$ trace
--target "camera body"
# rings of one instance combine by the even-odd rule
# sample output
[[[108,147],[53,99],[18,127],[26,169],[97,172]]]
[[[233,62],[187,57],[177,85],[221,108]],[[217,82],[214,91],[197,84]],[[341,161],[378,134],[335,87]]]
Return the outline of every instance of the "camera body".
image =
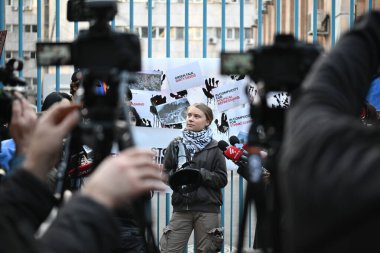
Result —
[[[274,44],[269,46],[264,46],[250,50],[244,53],[221,53],[221,73],[228,75],[249,75],[251,79],[257,83],[265,82],[265,92],[274,91],[285,91],[290,92],[299,87],[311,66],[322,51],[322,47],[313,44],[309,44],[295,40],[294,35],[282,34],[277,34],[275,38]]]
[[[260,102],[251,104],[251,116],[255,118],[249,133],[248,145],[253,146],[259,146],[267,148],[276,142],[281,142],[285,115],[284,110],[289,106],[290,100],[289,94],[299,88],[309,70],[322,51],[322,47],[318,45],[297,41],[293,35],[283,34],[277,34],[275,38],[274,44],[250,50],[245,53],[222,53],[221,58],[221,70],[222,74],[233,75],[247,75],[258,84],[258,94],[260,97]],[[270,95],[283,104],[279,106],[270,105],[267,101]]]
[[[250,108],[250,116],[254,119],[249,131],[247,152],[250,153],[248,166],[240,168],[241,173],[249,175],[245,208],[241,231],[238,244],[238,253],[242,250],[248,202],[253,200],[256,206],[258,223],[261,227],[257,228],[258,243],[261,247],[278,251],[281,245],[280,234],[280,220],[277,187],[277,158],[282,142],[285,118],[285,110],[290,104],[290,94],[294,95],[296,90],[300,87],[309,70],[322,51],[321,46],[296,41],[292,35],[278,34],[273,45],[260,47],[241,54],[224,53],[221,57],[221,73],[229,75],[248,75],[257,85],[259,101],[252,101]],[[262,159],[256,151],[263,148],[267,151],[268,155],[261,166]],[[278,101],[278,105],[269,104],[268,99],[271,95]],[[263,166],[269,171],[270,177],[264,180]],[[252,180],[254,174],[259,174],[259,180]]]
[[[68,165],[77,169],[80,162],[75,162],[72,166],[69,161],[72,154],[76,155],[84,144],[94,151],[92,168],[96,168],[103,159],[110,154],[113,143],[117,143],[121,150],[133,145],[133,139],[128,126],[128,114],[127,109],[123,107],[125,90],[132,78],[129,72],[136,72],[141,70],[141,51],[139,38],[133,33],[122,33],[113,31],[110,25],[110,21],[115,18],[117,11],[117,1],[111,0],[69,0],[67,6],[67,20],[72,21],[87,21],[91,23],[88,30],[80,31],[76,39],[72,42],[53,43],[49,42],[37,42],[37,63],[41,66],[74,65],[75,69],[80,69],[82,76],[80,86],[84,89],[79,89],[77,93],[83,104],[81,112],[82,120],[76,128],[72,131],[67,153],[65,159]],[[100,83],[104,89],[102,94],[96,91]],[[119,119],[119,111],[122,110],[125,121]],[[60,184],[56,191],[62,193],[63,189]],[[60,181],[65,180],[62,172]]]
[[[37,43],[37,63],[42,66],[63,65],[73,65],[77,68],[90,70],[98,75],[100,80],[104,80],[104,77],[113,69],[130,71],[133,72],[141,70],[141,52],[139,40],[136,34],[113,32],[108,22],[114,18],[117,12],[117,5],[116,1],[68,0],[67,17],[69,21],[90,21],[91,25],[89,29],[84,31],[80,31],[77,38],[71,43],[66,42],[62,43],[41,42]]]

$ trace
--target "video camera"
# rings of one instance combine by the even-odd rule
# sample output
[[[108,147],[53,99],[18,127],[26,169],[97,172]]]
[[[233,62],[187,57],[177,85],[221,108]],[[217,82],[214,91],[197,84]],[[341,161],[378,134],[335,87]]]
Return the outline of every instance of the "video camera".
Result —
[[[277,167],[276,160],[282,143],[285,115],[285,109],[289,106],[291,97],[301,85],[309,70],[322,51],[320,46],[297,41],[293,35],[279,34],[275,36],[274,44],[253,49],[245,53],[221,53],[221,73],[228,75],[247,75],[257,84],[259,101],[251,101],[250,112],[253,122],[249,131],[247,152],[249,153],[248,166],[242,167],[244,174],[250,175],[246,178],[258,178],[253,175],[260,175],[260,180],[249,180],[246,195],[243,218],[239,231],[238,252],[242,251],[248,204],[252,199],[255,203],[259,225],[256,229],[256,237],[261,249],[279,252],[281,243],[279,233],[280,229],[280,208],[277,190]],[[259,152],[260,148],[267,150],[268,156],[264,162],[264,166],[261,165],[262,161]],[[268,181],[263,179],[263,166],[271,173]],[[280,103],[276,105],[270,104],[270,99],[274,97]]]
[[[78,151],[78,147],[85,144],[94,150],[93,168],[97,166],[110,152],[114,141],[118,138],[119,134],[123,135],[121,150],[134,144],[128,127],[125,123],[121,131],[115,124],[120,114],[117,110],[122,110],[127,122],[128,114],[123,106],[126,86],[130,80],[130,72],[141,71],[141,54],[139,38],[135,35],[130,33],[121,33],[112,31],[109,21],[113,19],[117,12],[117,1],[98,0],[69,0],[67,6],[67,20],[72,21],[90,21],[90,26],[88,30],[80,31],[77,38],[72,42],[55,43],[49,42],[37,42],[37,63],[42,66],[63,65],[74,65],[75,69],[80,69],[83,77],[80,92],[83,97],[83,105],[82,114],[84,121],[80,123],[79,127],[72,132],[71,150]],[[97,93],[97,87],[101,81],[106,88],[106,92],[102,94]]]
[[[55,43],[37,42],[37,63],[43,66],[66,65],[74,65],[75,69],[80,69],[82,76],[77,94],[79,99],[83,97],[83,107],[81,111],[82,119],[78,126],[73,130],[65,148],[64,157],[58,168],[57,184],[55,194],[61,200],[65,189],[75,190],[81,187],[82,181],[80,177],[83,173],[90,174],[104,158],[110,155],[113,145],[117,144],[119,151],[134,145],[129,123],[129,113],[125,101],[125,96],[128,84],[133,81],[133,72],[141,71],[141,52],[139,39],[136,34],[128,33],[113,32],[109,23],[115,16],[117,12],[117,1],[109,0],[69,0],[67,6],[67,20],[72,21],[90,21],[90,26],[88,30],[80,31],[76,39],[72,42]],[[146,241],[148,252],[157,252],[156,246],[150,242],[154,242],[151,226],[151,218],[143,208],[146,198],[135,200],[138,205],[136,212],[143,214],[140,225]],[[90,165],[81,167],[80,154],[84,145],[92,150],[93,158]],[[99,84],[105,89],[99,93]],[[123,211],[120,215],[124,215]]]
[[[221,73],[228,75],[234,74],[243,75],[248,75],[258,86],[258,94],[260,98],[260,103],[253,103],[251,107],[251,116],[254,116],[254,122],[251,128],[248,141],[248,145],[255,146],[261,146],[268,148],[268,140],[273,137],[279,140],[281,139],[284,119],[284,111],[288,106],[290,102],[290,93],[298,89],[312,65],[323,50],[320,46],[313,44],[309,44],[295,40],[294,35],[282,34],[277,34],[273,45],[265,46],[250,50],[245,53],[222,53],[221,58]],[[270,106],[269,99],[274,96],[277,100],[285,102],[283,106]]]
[[[221,73],[227,75],[249,75],[251,79],[257,83],[262,81],[265,82],[265,91],[286,91],[291,92],[299,87],[311,66],[322,51],[321,47],[317,45],[304,43],[296,40],[293,35],[285,34],[279,34],[275,36],[275,40],[273,45],[264,46],[254,49],[249,50],[244,53],[221,53]]]

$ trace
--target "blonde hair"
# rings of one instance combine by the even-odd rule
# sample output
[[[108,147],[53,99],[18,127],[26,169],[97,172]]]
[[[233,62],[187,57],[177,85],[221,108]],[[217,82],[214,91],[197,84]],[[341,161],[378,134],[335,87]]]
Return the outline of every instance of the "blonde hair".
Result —
[[[203,103],[195,103],[189,106],[190,107],[194,107],[200,110],[205,114],[206,118],[210,123],[211,124],[213,120],[213,113],[210,107]]]

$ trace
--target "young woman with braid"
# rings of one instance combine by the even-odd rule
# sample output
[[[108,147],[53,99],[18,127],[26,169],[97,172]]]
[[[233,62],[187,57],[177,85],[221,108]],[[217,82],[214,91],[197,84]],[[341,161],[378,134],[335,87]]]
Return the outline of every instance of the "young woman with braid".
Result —
[[[182,141],[185,147],[188,160],[195,163],[194,168],[198,168],[202,177],[202,183],[196,191],[185,194],[177,192],[173,192],[172,198],[173,212],[170,222],[164,230],[160,243],[162,253],[174,253],[183,252],[186,244],[193,230],[197,253],[212,252],[218,252],[222,246],[223,240],[222,230],[220,227],[220,208],[222,204],[222,193],[221,189],[227,185],[227,178],[226,163],[222,152],[218,147],[216,140],[212,139],[212,133],[210,125],[213,120],[213,114],[211,109],[206,105],[202,103],[197,103],[190,106],[187,111],[186,126],[182,133]],[[175,143],[172,141],[167,148],[164,161],[164,170],[170,177],[177,166],[176,162],[177,158],[174,154]]]

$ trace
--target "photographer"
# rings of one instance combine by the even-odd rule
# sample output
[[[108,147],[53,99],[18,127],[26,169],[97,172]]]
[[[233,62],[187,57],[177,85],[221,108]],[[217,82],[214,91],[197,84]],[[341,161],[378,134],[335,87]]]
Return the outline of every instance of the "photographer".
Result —
[[[218,147],[217,141],[213,140],[210,125],[213,119],[213,114],[211,109],[206,105],[202,103],[197,103],[188,107],[186,122],[186,127],[183,131],[182,141],[185,147],[187,160],[195,163],[193,167],[199,169],[202,177],[202,182],[197,190],[189,193],[185,193],[173,192],[172,198],[173,212],[169,225],[165,228],[160,243],[162,253],[174,253],[183,252],[186,244],[193,230],[196,243],[196,251],[200,253],[206,252],[209,253],[219,251],[223,243],[223,232],[220,226],[220,207],[222,204],[222,194],[221,189],[226,186],[227,182],[226,162],[222,152]],[[175,140],[168,145],[164,160],[164,170],[171,177],[177,165],[178,158],[175,153]]]
[[[378,252],[380,248],[378,241],[378,231],[380,224],[379,206],[380,192],[379,182],[380,178],[380,129],[364,126],[358,116],[374,75],[380,65],[380,12],[372,12],[361,19],[350,32],[341,37],[337,44],[328,55],[319,60],[304,83],[299,96],[292,98],[292,107],[287,115],[285,135],[280,162],[280,190],[285,223],[283,234],[283,251],[295,253],[300,252]]]
[[[48,172],[56,163],[62,146],[62,140],[77,123],[79,118],[76,110],[79,106],[58,104],[42,115],[35,128],[30,135],[25,151],[25,160],[20,169],[16,170],[0,188],[0,252],[109,252],[118,238],[118,230],[111,211],[116,208],[150,190],[164,190],[164,185],[161,181],[158,167],[152,163],[154,153],[135,149],[129,149],[120,153],[116,158],[108,158],[103,161],[88,181],[84,189],[70,200],[68,204],[60,212],[57,218],[42,237],[36,240],[33,236],[41,223],[45,219],[56,202],[44,182]],[[22,122],[22,118],[31,112],[23,109],[19,101],[15,100],[13,107],[13,118]],[[14,131],[22,132],[20,127],[16,127]]]

